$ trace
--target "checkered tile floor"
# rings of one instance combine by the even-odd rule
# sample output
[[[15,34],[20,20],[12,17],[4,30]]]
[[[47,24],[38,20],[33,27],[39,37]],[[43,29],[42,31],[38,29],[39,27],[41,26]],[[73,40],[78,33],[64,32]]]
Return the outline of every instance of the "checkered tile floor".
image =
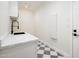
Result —
[[[38,40],[37,52],[37,58],[63,58],[64,56],[58,52],[57,52],[53,49],[49,48],[48,46],[43,43],[39,41]]]

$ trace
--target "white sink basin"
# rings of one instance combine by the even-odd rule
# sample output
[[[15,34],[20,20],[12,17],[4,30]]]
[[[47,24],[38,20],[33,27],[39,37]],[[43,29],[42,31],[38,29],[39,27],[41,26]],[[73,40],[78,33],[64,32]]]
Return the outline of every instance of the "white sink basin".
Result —
[[[39,39],[38,38],[28,33],[24,33],[26,34],[17,35],[13,35],[9,34],[6,38],[6,39],[1,40],[1,47],[4,47],[14,45],[22,43],[26,43],[31,41],[35,41]]]

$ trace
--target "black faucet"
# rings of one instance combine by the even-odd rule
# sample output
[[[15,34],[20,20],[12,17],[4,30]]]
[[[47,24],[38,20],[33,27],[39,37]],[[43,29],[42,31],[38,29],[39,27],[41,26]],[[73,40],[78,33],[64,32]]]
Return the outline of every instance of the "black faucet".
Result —
[[[13,34],[13,27],[17,27],[18,30],[19,28],[19,22],[16,20],[12,20],[11,29],[11,34]],[[13,24],[15,21],[18,25],[17,26],[13,26]]]
[[[17,29],[19,29],[19,23],[16,19],[15,23],[16,21],[18,25],[17,24]]]
[[[12,23],[16,22],[17,22],[18,25],[16,26],[18,30],[19,28],[19,22],[17,20],[19,17],[19,13],[18,11],[18,16],[17,17],[11,16],[10,17],[12,24],[11,22],[11,34],[13,34],[13,27],[16,27],[12,25],[14,24]]]
[[[13,22],[12,20],[11,27],[11,34],[13,34]]]

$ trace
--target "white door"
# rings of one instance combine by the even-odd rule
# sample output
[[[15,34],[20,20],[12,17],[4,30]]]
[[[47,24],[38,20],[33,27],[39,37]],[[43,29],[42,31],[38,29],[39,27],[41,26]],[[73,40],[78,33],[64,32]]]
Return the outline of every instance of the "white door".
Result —
[[[72,20],[73,30],[73,43],[72,41],[73,45],[73,57],[78,58],[79,58],[79,2],[73,2],[72,7],[72,18],[73,22]]]

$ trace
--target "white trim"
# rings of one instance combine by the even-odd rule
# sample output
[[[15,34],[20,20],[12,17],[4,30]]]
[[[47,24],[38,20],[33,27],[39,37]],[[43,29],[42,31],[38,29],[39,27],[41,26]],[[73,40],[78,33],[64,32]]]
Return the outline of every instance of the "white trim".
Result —
[[[60,49],[56,48],[58,47],[53,46],[53,49],[55,49],[55,51],[57,51],[63,55],[64,55],[65,58],[72,58],[72,55],[69,54]],[[50,47],[52,48],[49,44],[46,44],[48,43],[42,40],[38,40],[44,43]]]

